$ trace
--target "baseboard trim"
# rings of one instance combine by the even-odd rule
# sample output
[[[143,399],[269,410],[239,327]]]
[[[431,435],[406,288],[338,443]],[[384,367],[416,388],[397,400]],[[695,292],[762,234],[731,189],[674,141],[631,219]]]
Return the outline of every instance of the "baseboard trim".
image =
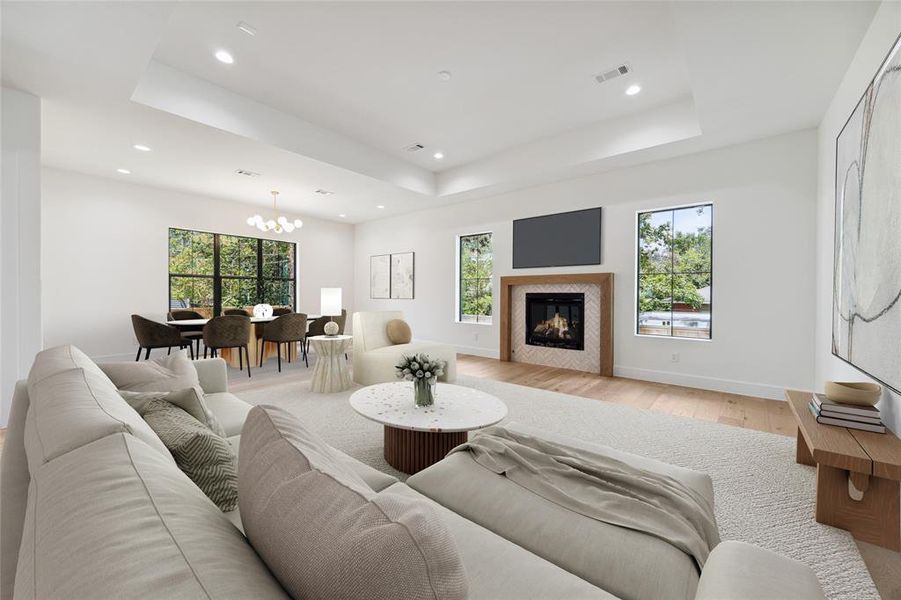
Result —
[[[787,386],[779,386],[703,376],[622,366],[614,366],[614,376],[682,386],[714,391],[738,394],[784,401],[784,391]]]
[[[499,359],[499,351],[495,349],[457,345],[453,345],[457,353],[472,355],[488,358]]]

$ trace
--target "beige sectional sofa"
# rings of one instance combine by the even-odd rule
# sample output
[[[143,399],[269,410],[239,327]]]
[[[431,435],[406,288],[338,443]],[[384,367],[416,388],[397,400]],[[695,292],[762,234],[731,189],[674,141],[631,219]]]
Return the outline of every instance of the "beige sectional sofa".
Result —
[[[86,598],[285,598],[286,593],[242,534],[239,514],[224,515],[177,467],[170,454],[134,410],[123,401],[110,380],[87,356],[71,346],[48,349],[37,356],[28,381],[17,385],[2,460],[0,487],[0,599]],[[745,544],[725,541],[713,551],[700,578],[686,566],[686,558],[650,546],[654,540],[634,532],[613,531],[600,523],[590,526],[510,487],[501,477],[487,478],[467,462],[464,454],[456,454],[409,480],[420,492],[343,454],[343,458],[375,492],[419,497],[434,506],[454,538],[466,570],[471,598],[739,598],[822,598],[816,578],[805,565]],[[250,406],[228,393],[225,365],[221,358],[194,362],[209,405],[238,449],[242,424]],[[704,475],[643,459],[646,468],[660,468],[696,486],[710,486]]]

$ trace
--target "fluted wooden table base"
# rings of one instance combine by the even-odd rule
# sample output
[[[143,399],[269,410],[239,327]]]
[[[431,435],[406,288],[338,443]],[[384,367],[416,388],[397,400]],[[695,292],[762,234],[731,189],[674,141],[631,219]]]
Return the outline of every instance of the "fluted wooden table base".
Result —
[[[466,442],[468,438],[467,432],[429,432],[401,429],[384,425],[384,457],[389,464],[400,471],[412,475],[443,459],[451,449]]]

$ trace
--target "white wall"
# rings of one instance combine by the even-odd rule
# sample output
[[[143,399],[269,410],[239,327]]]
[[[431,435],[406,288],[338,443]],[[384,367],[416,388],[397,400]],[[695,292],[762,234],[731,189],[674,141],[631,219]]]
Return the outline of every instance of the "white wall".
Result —
[[[133,358],[137,347],[129,316],[134,313],[163,321],[168,307],[168,227],[175,227],[254,236],[244,220],[260,208],[210,197],[186,194],[59,170],[47,168],[43,170],[43,222],[42,263],[44,272],[43,317],[45,347],[72,342],[93,357],[108,359]],[[294,233],[271,237],[298,243],[299,310],[318,314],[321,287],[342,287],[346,306],[351,310],[353,298],[353,226],[304,217],[304,227]]]
[[[417,338],[452,343],[461,351],[496,357],[498,350],[499,326],[455,323],[455,236],[491,230],[494,234],[495,293],[499,275],[603,271],[615,272],[615,371],[618,375],[777,398],[781,398],[784,387],[810,388],[813,384],[814,292],[814,226],[816,187],[816,133],[811,130],[572,180],[535,187],[480,200],[357,225],[355,235],[356,309],[403,309]],[[714,202],[713,340],[709,342],[634,337],[634,302],[635,218],[637,210],[700,202]],[[603,265],[592,267],[512,270],[512,219],[589,207],[603,205]],[[369,299],[369,255],[416,251],[415,300],[373,300]],[[671,362],[672,353],[679,353],[679,363]]]
[[[866,375],[831,355],[831,329],[835,178],[835,142],[838,134],[901,31],[901,3],[888,1],[881,4],[818,129],[818,169],[817,218],[816,357],[816,387],[821,390],[825,380],[867,380]],[[901,397],[886,391],[879,406],[886,424],[897,432],[901,431]],[[901,257],[886,257],[887,260],[901,260]],[[896,350],[901,352],[901,345]]]
[[[0,426],[5,426],[16,380],[27,375],[33,356],[41,347],[41,272],[40,268],[41,218],[40,146],[41,134],[40,99],[30,94],[4,87],[0,93],[2,141],[2,205],[0,209]]]

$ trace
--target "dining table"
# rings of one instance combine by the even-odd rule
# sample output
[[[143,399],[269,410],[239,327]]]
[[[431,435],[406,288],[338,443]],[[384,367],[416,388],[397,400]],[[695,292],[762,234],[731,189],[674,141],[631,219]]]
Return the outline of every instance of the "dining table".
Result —
[[[277,346],[273,341],[262,344],[262,349],[258,349],[257,339],[257,329],[263,327],[265,323],[275,320],[278,316],[260,317],[253,316],[249,318],[253,326],[250,330],[250,336],[247,344],[249,359],[252,365],[258,365],[260,361],[259,352],[263,352],[263,361],[277,355]],[[202,318],[198,319],[168,320],[167,324],[180,329],[203,327],[210,319]],[[239,367],[240,363],[238,348],[219,349],[219,356],[225,360],[228,364],[234,367]],[[307,328],[313,320],[321,316],[317,314],[307,314]],[[297,347],[291,355],[296,355]]]

